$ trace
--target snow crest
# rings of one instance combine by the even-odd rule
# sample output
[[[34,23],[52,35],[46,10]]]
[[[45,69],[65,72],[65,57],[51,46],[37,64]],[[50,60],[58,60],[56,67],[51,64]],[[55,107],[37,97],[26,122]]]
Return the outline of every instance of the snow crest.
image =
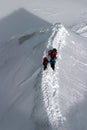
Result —
[[[60,49],[65,45],[65,40],[67,32],[68,33],[65,29],[61,24],[57,24],[53,27],[52,32],[52,34],[49,39],[48,42],[47,48],[44,53],[45,56],[46,54],[46,53],[49,49],[54,48],[56,48],[58,50],[58,54],[56,64],[55,71],[53,71],[51,67],[49,66],[51,65],[49,65],[47,70],[42,72],[42,80],[41,84],[43,95],[43,99],[45,107],[49,120],[50,124],[51,124],[52,128],[56,130],[57,129],[61,130],[63,125],[63,123],[65,119],[65,117],[63,117],[61,112],[58,100],[59,98],[59,87],[60,87],[58,82],[59,72],[58,73],[59,68],[58,64],[59,54]]]

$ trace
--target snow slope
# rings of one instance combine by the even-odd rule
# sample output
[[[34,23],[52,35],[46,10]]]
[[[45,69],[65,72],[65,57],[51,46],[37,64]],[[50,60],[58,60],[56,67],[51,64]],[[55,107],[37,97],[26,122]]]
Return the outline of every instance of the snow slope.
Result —
[[[40,33],[33,37],[32,37],[27,41],[23,43],[20,44],[19,39],[15,39],[11,40],[7,43],[0,44],[0,68],[0,129],[14,129],[12,130],[19,129],[31,129],[29,123],[31,124],[31,121],[29,121],[30,116],[32,110],[34,97],[34,91],[33,87],[35,86],[37,74],[40,72],[40,68],[42,65],[42,60],[43,52],[46,47],[47,40],[50,34],[45,31],[45,33],[43,32],[38,32]]]
[[[79,34],[84,37],[87,37],[87,23],[83,22],[83,23],[78,24],[72,27],[72,31],[77,32],[75,33]]]
[[[3,130],[83,130],[81,129],[87,130],[86,120],[87,121],[86,115],[87,113],[86,111],[87,105],[86,101],[87,89],[87,49],[87,44],[86,46],[87,39],[83,38],[76,34],[75,34],[69,30],[67,30],[60,24],[56,24],[43,30],[32,32],[26,35],[20,36],[0,45],[0,129]],[[58,52],[55,71],[53,71],[49,64],[47,70],[43,72],[42,59],[44,55],[46,55],[48,50],[53,47],[57,48]]]
[[[84,37],[87,37],[87,12],[84,12],[80,17],[77,23],[75,24],[71,27],[73,29],[71,30],[78,34]]]
[[[59,94],[60,102],[60,106],[63,114],[65,115],[66,119],[66,123],[65,123],[67,127],[65,128],[72,130],[82,130],[82,129],[86,130],[87,129],[86,120],[87,122],[86,112],[87,106],[86,102],[87,88],[87,43],[86,45],[87,39],[80,37],[80,36],[73,33],[68,30],[69,34],[70,34],[69,38],[66,38],[66,45],[62,50],[60,53],[61,53],[61,59],[59,62],[59,70],[60,82],[59,80],[60,88],[60,96]]]

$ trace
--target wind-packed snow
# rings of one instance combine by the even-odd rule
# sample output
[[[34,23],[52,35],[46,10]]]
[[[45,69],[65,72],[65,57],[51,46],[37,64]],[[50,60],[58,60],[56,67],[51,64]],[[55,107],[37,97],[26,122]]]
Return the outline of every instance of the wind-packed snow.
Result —
[[[3,130],[83,130],[87,130],[87,124],[86,126],[87,119],[86,114],[87,116],[87,105],[86,101],[87,91],[87,43],[86,45],[87,39],[80,36],[72,32],[68,29],[65,29],[63,25],[59,24],[56,24],[46,29],[37,31],[26,34],[17,38],[14,38],[7,42],[0,44],[0,129]],[[57,48],[58,52],[55,69],[55,71],[53,71],[49,63],[47,70],[43,71],[42,60],[43,56],[47,55],[47,51],[52,48]]]
[[[85,23],[81,23],[76,25],[72,27],[72,31],[77,32],[75,33],[79,34],[84,37],[87,37],[87,23],[83,22]]]

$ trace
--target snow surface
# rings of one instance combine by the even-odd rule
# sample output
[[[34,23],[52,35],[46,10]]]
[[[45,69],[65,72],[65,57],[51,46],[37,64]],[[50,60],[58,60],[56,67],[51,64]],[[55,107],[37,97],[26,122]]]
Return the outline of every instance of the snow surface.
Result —
[[[87,43],[86,45],[87,39],[80,36],[72,32],[68,29],[65,29],[63,25],[59,24],[54,25],[49,27],[48,28],[33,32],[32,31],[27,34],[21,35],[20,37],[14,38],[7,42],[0,43],[0,130],[87,130],[87,123],[86,125],[87,119],[87,104],[86,100],[87,92]],[[49,64],[46,71],[43,71],[42,60],[43,56],[46,55],[48,50],[54,47],[58,50],[58,54],[57,58],[55,71],[53,71]]]
[[[72,25],[71,29],[72,27],[72,31],[73,31],[79,35],[83,37],[86,37],[87,39],[87,12],[84,12],[81,16],[78,21],[80,22],[78,22],[73,25]]]
[[[83,22],[83,23],[78,24],[72,27],[72,31],[77,32],[75,33],[79,34],[84,37],[87,37],[87,23]]]

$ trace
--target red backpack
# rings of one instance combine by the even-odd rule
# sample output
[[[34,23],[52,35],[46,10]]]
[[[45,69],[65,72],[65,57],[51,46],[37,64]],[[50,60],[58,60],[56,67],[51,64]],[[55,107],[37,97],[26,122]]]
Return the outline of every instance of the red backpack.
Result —
[[[48,64],[48,59],[49,58],[45,57],[43,59],[43,64]]]
[[[56,48],[55,50],[54,48],[53,50],[50,55],[50,57],[53,58],[51,59],[56,58],[57,52]]]
[[[50,56],[52,58],[56,58],[57,52],[53,52]]]

